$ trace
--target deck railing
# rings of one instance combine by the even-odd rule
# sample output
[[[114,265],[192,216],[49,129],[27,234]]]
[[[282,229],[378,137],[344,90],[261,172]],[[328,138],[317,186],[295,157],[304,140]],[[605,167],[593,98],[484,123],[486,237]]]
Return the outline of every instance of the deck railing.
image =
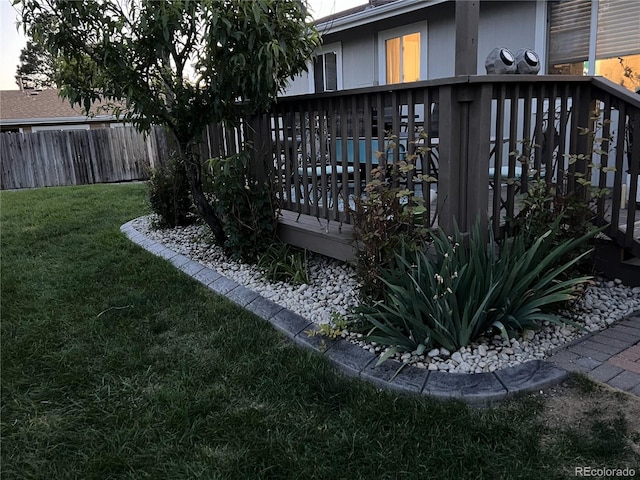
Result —
[[[269,177],[279,185],[279,195],[284,209],[335,222],[350,223],[353,199],[362,195],[374,167],[401,159],[413,160],[425,180],[413,182],[411,177],[407,186],[425,197],[429,218],[447,231],[452,230],[454,222],[464,231],[468,231],[478,216],[491,224],[496,235],[500,235],[505,218],[518,213],[518,195],[527,192],[531,181],[542,179],[563,191],[580,193],[587,202],[588,190],[583,184],[586,178],[597,188],[608,188],[610,193],[597,201],[598,222],[611,224],[606,233],[639,256],[640,246],[634,238],[634,226],[638,221],[638,174],[640,167],[640,97],[606,80],[589,77],[509,75],[503,76],[468,76],[407,84],[283,98],[267,114],[250,118],[237,129],[210,128],[208,132],[209,151],[213,156],[234,153],[247,139],[252,142],[258,174]]]

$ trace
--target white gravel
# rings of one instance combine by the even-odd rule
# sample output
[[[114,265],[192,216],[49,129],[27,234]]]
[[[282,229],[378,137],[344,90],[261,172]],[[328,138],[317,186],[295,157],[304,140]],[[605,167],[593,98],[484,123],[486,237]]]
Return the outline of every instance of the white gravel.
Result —
[[[309,255],[310,285],[294,286],[282,282],[272,283],[262,277],[257,267],[228,259],[219,247],[213,245],[207,226],[197,225],[172,229],[158,230],[151,229],[151,217],[142,217],[133,221],[133,227],[150,238],[217,271],[225,276],[294,312],[318,324],[330,323],[333,312],[344,315],[358,302],[359,285],[355,278],[355,270],[351,265],[314,254]],[[501,337],[487,338],[455,352],[439,349],[419,353],[415,352],[395,356],[396,360],[432,370],[467,373],[489,372],[535,359],[544,359],[564,344],[572,341],[586,333],[570,326],[559,327],[545,322],[539,331],[526,331],[521,338],[505,341]],[[563,315],[591,331],[601,330],[614,322],[632,314],[640,309],[640,287],[633,288],[622,285],[619,280],[611,281],[596,279],[586,290],[584,295]],[[385,349],[380,346],[362,341],[363,335],[346,332],[342,336],[375,353],[382,353]]]

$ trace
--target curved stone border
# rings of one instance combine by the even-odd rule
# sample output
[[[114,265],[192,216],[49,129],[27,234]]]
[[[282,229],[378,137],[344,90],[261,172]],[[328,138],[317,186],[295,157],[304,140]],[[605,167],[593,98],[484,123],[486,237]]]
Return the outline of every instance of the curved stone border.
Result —
[[[320,330],[316,324],[231,280],[216,271],[171,250],[136,230],[130,220],[119,229],[133,242],[155,255],[166,259],[177,268],[201,283],[214,292],[224,296],[267,321],[298,344],[324,355],[346,375],[361,378],[382,388],[403,393],[422,394],[439,399],[458,399],[475,406],[485,406],[521,393],[538,391],[558,383],[567,377],[568,372],[545,361],[535,360],[513,367],[509,367],[490,373],[471,374],[438,372],[408,366],[394,360],[389,360],[375,367],[378,356],[343,339],[331,340],[321,336],[309,334]]]

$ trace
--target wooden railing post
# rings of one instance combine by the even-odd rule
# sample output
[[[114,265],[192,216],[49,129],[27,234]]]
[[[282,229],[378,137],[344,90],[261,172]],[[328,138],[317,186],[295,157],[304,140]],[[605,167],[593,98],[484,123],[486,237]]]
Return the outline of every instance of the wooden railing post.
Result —
[[[455,5],[455,75],[475,75],[477,72],[478,38],[479,20],[480,0],[456,0]]]
[[[440,88],[440,118],[439,159],[440,163],[438,193],[439,225],[448,233],[452,233],[455,222],[462,232],[469,232],[478,217],[484,227],[487,223],[489,176],[488,171],[491,146],[490,137],[490,125],[492,92],[491,85],[479,84],[460,84],[447,86]]]

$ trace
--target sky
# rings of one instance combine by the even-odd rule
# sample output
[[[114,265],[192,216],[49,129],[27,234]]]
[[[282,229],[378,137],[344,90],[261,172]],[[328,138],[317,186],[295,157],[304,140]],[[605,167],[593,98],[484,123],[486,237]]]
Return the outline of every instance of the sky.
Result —
[[[20,51],[26,45],[26,39],[22,34],[16,30],[17,12],[11,4],[11,0],[0,0],[0,90],[5,90],[18,89],[14,78],[19,60]],[[367,0],[309,0],[309,4],[314,18],[320,18],[333,13],[351,8],[355,6],[367,3]]]

